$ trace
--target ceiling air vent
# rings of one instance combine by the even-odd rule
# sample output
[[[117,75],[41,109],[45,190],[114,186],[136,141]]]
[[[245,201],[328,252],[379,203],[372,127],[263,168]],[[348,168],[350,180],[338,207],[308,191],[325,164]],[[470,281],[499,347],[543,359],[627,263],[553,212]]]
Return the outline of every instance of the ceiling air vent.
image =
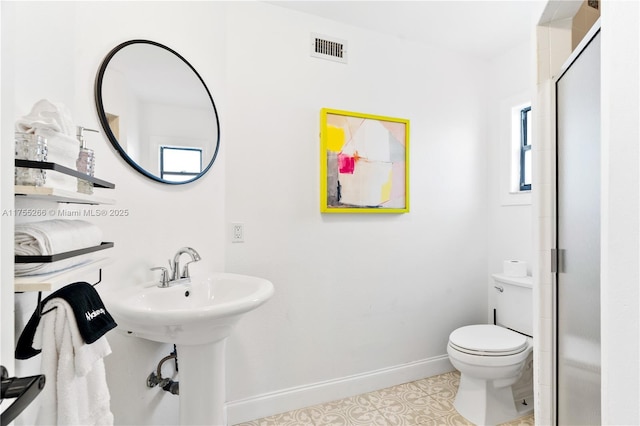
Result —
[[[312,33],[311,36],[311,56],[313,57],[320,58],[347,64],[347,41]]]

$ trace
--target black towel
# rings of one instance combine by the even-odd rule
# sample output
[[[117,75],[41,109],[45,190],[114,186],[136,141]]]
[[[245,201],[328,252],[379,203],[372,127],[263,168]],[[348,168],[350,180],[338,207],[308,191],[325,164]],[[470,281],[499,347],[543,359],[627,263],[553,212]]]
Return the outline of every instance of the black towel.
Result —
[[[40,306],[44,306],[48,301],[54,298],[60,298],[64,300],[72,307],[77,325],[81,336],[87,344],[93,343],[117,325],[106,309],[98,293],[91,284],[84,282],[77,282],[68,285],[54,292],[43,300]],[[15,353],[16,359],[27,359],[39,354],[41,350],[33,348],[33,339],[40,320],[37,307],[18,340]]]

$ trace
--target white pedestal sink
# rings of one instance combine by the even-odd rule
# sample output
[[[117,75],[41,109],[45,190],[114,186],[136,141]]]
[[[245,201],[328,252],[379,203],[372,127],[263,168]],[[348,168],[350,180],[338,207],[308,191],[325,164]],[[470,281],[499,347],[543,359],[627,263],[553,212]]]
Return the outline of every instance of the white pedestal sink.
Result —
[[[159,288],[155,282],[104,295],[105,305],[118,324],[119,328],[135,336],[159,342],[176,344],[179,362],[180,404],[180,425],[226,425],[225,392],[225,351],[226,339],[242,315],[262,305],[274,294],[272,282],[261,278],[229,273],[217,273],[202,281],[195,278],[188,284],[176,284],[166,288]]]

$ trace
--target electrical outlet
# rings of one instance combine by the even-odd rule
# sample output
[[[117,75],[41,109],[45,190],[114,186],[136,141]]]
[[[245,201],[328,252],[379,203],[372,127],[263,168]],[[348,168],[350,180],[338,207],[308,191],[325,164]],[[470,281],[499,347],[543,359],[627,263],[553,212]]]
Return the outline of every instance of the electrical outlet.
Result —
[[[244,228],[243,223],[232,223],[232,228],[231,230],[232,234],[231,241],[234,243],[240,243],[244,242]]]

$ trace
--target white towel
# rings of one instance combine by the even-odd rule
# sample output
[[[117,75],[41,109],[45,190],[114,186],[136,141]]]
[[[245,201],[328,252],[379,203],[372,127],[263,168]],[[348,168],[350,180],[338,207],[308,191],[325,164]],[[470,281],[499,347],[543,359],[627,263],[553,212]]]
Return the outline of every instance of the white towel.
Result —
[[[37,275],[49,274],[85,264],[98,258],[94,253],[90,253],[84,255],[72,257],[54,262],[46,263],[16,263],[14,269],[14,276],[19,277]]]
[[[55,103],[43,99],[36,103],[29,114],[16,120],[15,127],[16,132],[34,133],[47,139],[47,161],[56,163],[75,170],[80,146],[75,134],[76,127],[67,108],[63,104]],[[49,170],[46,174],[45,186],[73,191],[77,191],[77,178]]]
[[[99,227],[89,222],[81,220],[70,220],[54,219],[43,221],[19,224],[15,224],[15,238],[14,249],[16,255],[52,255],[102,244],[103,233]],[[68,268],[90,260],[90,256],[79,256],[50,263],[15,263],[15,275],[19,276],[35,274],[49,273]]]
[[[72,308],[66,301],[60,298],[54,298],[45,304],[43,311],[54,308],[54,310],[43,315],[35,335],[34,347],[42,349],[42,371],[46,378],[46,383],[40,398],[41,404],[36,421],[37,425],[112,425],[114,420],[110,408],[110,396],[107,384],[103,358],[112,352],[105,335],[91,344],[86,344],[79,332]]]
[[[73,138],[75,135],[75,127],[69,111],[63,104],[58,103],[54,103],[46,99],[42,99],[35,104],[29,114],[18,119],[15,124],[17,132],[32,133],[37,129],[46,129],[58,133],[64,134]]]

